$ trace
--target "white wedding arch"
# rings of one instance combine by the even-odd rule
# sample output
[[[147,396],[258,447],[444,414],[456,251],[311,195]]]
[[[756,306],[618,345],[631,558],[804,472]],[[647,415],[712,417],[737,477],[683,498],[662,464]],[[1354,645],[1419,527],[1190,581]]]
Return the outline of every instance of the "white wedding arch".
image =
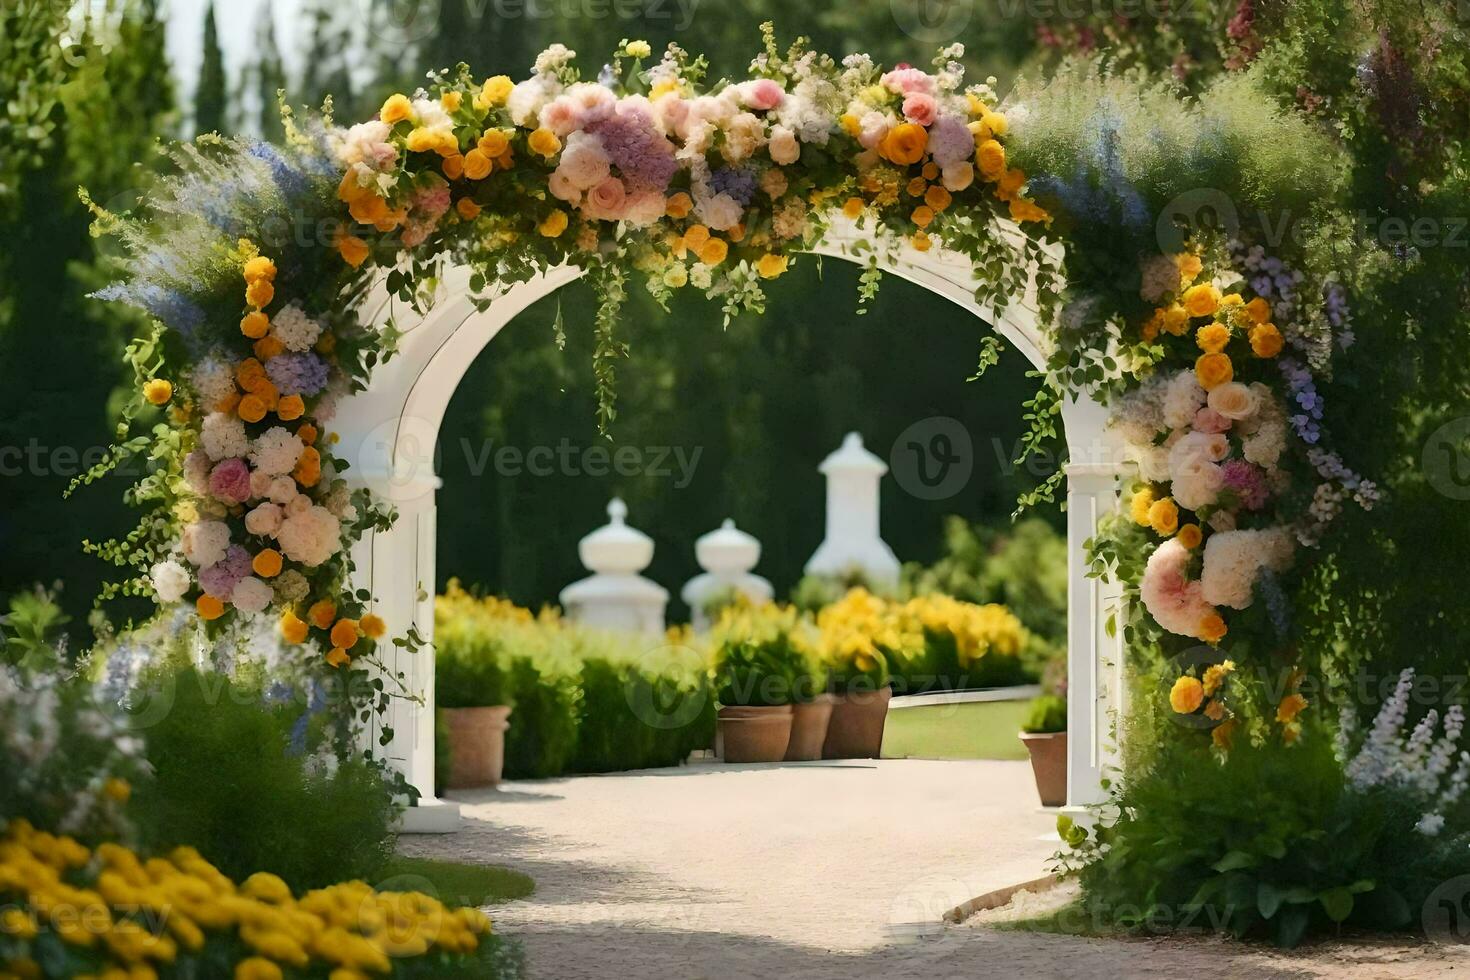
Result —
[[[436,557],[436,478],[433,462],[440,427],[450,399],[472,361],[507,323],[533,303],[583,275],[581,268],[560,265],[502,290],[482,312],[469,295],[470,268],[455,265],[440,278],[437,302],[422,316],[407,310],[380,285],[360,307],[364,321],[381,326],[391,317],[401,334],[394,357],[375,368],[369,388],[343,401],[332,424],[340,439],[336,452],[351,464],[347,478],[398,509],[398,522],[388,531],[367,532],[352,552],[357,574],[352,587],[371,590],[380,614],[400,633],[412,625],[425,640],[433,640]],[[1085,398],[1063,403],[1061,419],[1069,457],[1065,475],[1068,520],[1068,809],[1077,810],[1104,800],[1103,775],[1117,764],[1113,723],[1121,707],[1122,634],[1106,626],[1122,593],[1118,583],[1089,577],[1084,544],[1093,535],[1099,518],[1116,508],[1123,464],[1118,445],[1105,432],[1106,411],[1100,403]],[[418,806],[409,810],[403,824],[408,831],[445,832],[458,827],[458,806],[434,796],[434,661],[431,645],[412,653],[396,646],[381,653],[387,670],[403,674],[422,702],[395,698],[385,717],[374,716],[373,726],[390,725],[394,734],[383,753],[422,794]],[[1044,369],[1048,344],[1030,296],[1014,297],[1000,314],[976,301],[972,266],[966,257],[936,249],[921,253],[906,244],[877,250],[881,268],[951,301],[985,322],[1039,369]],[[855,248],[863,238],[852,226],[837,226],[810,252],[865,264],[873,251]]]

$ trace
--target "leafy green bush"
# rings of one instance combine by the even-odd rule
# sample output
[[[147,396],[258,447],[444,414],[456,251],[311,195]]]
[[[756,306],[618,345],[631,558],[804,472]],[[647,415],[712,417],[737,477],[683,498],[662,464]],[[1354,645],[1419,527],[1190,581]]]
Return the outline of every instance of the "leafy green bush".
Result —
[[[582,695],[576,676],[563,665],[528,656],[516,656],[510,659],[509,668],[515,703],[506,737],[505,774],[511,778],[547,778],[567,772],[577,751]]]
[[[795,608],[766,604],[758,606],[741,605],[727,609],[714,629],[714,684],[719,704],[729,706],[776,706],[810,701],[827,689],[826,667],[820,659],[810,627]]]
[[[583,661],[581,678],[583,697],[575,770],[581,772],[605,772],[679,765],[694,749],[707,748],[713,743],[714,707],[707,680],[682,678],[677,673],[622,664],[595,657]]]
[[[153,778],[140,784],[133,799],[145,843],[156,852],[187,843],[232,877],[243,878],[257,871],[273,871],[298,890],[376,874],[393,851],[397,810],[380,770],[355,754],[340,760],[325,746],[314,752],[306,706],[296,703],[265,704],[258,690],[233,683],[225,677],[184,668],[151,678],[149,700],[171,696],[171,710],[142,731]]]
[[[1022,727],[1022,731],[1029,734],[1042,733],[1061,733],[1067,731],[1067,704],[1064,698],[1053,695],[1044,695],[1030,701],[1028,716]]]
[[[478,633],[470,639],[461,638],[436,644],[435,679],[436,704],[441,708],[464,708],[515,705],[514,686],[501,652],[490,637]]]

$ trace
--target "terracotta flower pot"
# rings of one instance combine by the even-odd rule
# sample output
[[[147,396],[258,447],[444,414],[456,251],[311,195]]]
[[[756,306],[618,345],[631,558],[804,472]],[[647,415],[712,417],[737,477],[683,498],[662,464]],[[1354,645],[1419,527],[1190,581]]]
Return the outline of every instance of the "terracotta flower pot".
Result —
[[[1037,789],[1043,806],[1061,806],[1066,803],[1067,791],[1067,732],[1054,733],[1021,733],[1020,737],[1029,752]]]
[[[722,706],[718,713],[718,727],[723,762],[731,763],[779,762],[783,760],[791,737],[793,714],[792,705],[777,706]]]
[[[790,740],[784,757],[786,761],[807,761],[821,759],[835,700],[829,695],[823,694],[810,702],[793,704],[793,718]]]
[[[835,696],[831,717],[822,753],[823,758],[832,759],[857,758],[879,758],[881,750],[883,735],[889,703],[892,695],[891,689],[886,686],[876,691],[851,692]]]
[[[509,726],[508,717],[512,709],[506,706],[443,709],[451,746],[451,763],[447,786],[452,789],[494,786],[502,778],[504,761],[505,733]]]

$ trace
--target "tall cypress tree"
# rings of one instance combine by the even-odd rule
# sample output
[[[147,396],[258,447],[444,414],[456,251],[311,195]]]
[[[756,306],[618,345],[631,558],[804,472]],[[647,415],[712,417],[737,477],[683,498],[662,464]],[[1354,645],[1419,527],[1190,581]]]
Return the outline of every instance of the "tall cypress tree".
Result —
[[[253,115],[253,127],[247,123],[240,128],[253,128],[262,138],[278,142],[285,136],[278,105],[278,93],[287,87],[287,79],[275,30],[273,0],[266,0],[259,10],[255,31],[254,58],[246,70],[242,94],[254,92],[254,104],[247,110],[242,103],[242,111]]]
[[[194,102],[194,129],[196,134],[222,131],[227,128],[227,84],[222,52],[219,43],[214,5],[212,1],[206,10],[203,33],[203,53]]]
[[[327,96],[332,96],[337,118],[352,119],[362,114],[356,111],[354,91],[347,57],[353,46],[352,26],[339,15],[339,8],[330,0],[312,0],[304,16],[311,28],[303,61],[303,72],[297,89],[300,97],[313,107],[320,106]]]

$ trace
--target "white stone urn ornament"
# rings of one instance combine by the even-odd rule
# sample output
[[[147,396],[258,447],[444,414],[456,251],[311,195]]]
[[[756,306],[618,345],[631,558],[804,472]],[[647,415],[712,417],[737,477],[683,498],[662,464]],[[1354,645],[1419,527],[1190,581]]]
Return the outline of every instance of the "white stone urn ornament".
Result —
[[[626,524],[627,506],[620,498],[613,498],[607,508],[609,523],[582,538],[578,547],[579,558],[592,575],[567,586],[559,596],[567,618],[591,627],[643,633],[652,636],[662,636],[664,629],[668,591],[638,574],[652,561],[655,545],[650,536]]]
[[[760,558],[761,544],[755,537],[737,528],[733,519],[727,518],[717,530],[707,533],[695,541],[695,556],[704,573],[691,579],[681,590],[681,597],[690,608],[692,624],[696,631],[707,630],[710,625],[709,608],[711,603],[738,593],[756,605],[770,601],[775,593],[769,580],[752,573]]]

